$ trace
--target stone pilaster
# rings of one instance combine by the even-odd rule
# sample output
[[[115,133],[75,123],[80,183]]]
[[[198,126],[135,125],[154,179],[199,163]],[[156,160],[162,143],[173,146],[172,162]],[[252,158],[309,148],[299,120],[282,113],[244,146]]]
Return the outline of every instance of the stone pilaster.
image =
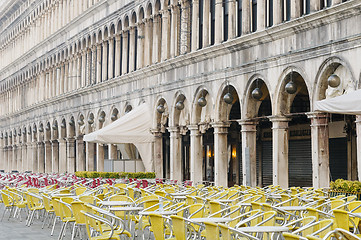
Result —
[[[202,140],[202,136],[199,130],[199,129],[198,125],[189,125],[188,128],[190,131],[190,162],[191,180],[195,185],[203,182],[203,157]]]
[[[122,34],[122,41],[123,39],[122,50],[123,54],[122,55],[122,74],[124,74],[128,73],[128,30],[124,30]]]
[[[164,60],[169,59],[170,53],[170,32],[169,34],[170,28],[170,22],[169,11],[168,9],[164,9],[161,11],[162,17],[162,51],[161,55],[162,61],[166,61]]]
[[[202,40],[203,44],[202,48],[207,47],[210,45],[210,28],[211,30],[210,23],[210,0],[203,0],[203,30],[202,28],[203,33],[203,37]]]
[[[59,172],[59,145],[57,140],[52,140],[51,143],[52,160],[52,167],[51,165],[52,172],[56,172],[55,173]]]
[[[60,138],[58,139],[59,145],[59,173],[63,173],[67,172],[67,150],[66,141],[64,139]]]
[[[170,48],[170,57],[172,58],[178,55],[179,51],[179,43],[178,45],[179,37],[179,21],[178,23],[179,15],[179,6],[176,4],[174,4],[170,6],[171,8],[171,35],[170,39],[171,43]]]
[[[76,140],[76,171],[85,171],[86,169],[85,151],[84,145],[83,136],[78,136]]]
[[[138,34],[138,40],[137,38],[138,43],[137,48],[138,46],[137,53],[137,69],[140,69],[144,67],[144,38],[145,40],[144,31],[144,24],[145,23],[141,22],[137,24]]]
[[[115,77],[116,77],[120,76],[121,72],[121,54],[121,37],[120,35],[116,35],[115,38]]]
[[[114,76],[114,70],[113,66],[114,60],[114,37],[110,37],[108,40],[109,44],[109,48],[108,65],[108,79],[112,79]]]
[[[68,138],[66,139],[67,155],[67,172],[70,173],[74,173],[76,169],[75,168],[75,139],[73,138]]]
[[[131,72],[135,70],[135,47],[136,43],[135,34],[135,27],[133,26],[132,25],[129,29],[129,72]]]
[[[255,187],[257,183],[257,176],[256,153],[256,135],[257,131],[256,126],[257,126],[257,122],[245,120],[240,120],[239,123],[241,125],[242,143],[242,158],[243,180],[243,185],[251,186]]]
[[[94,155],[95,145],[94,143],[86,142],[86,171],[93,171],[95,170],[94,161]]]
[[[250,33],[251,20],[250,17],[250,1],[242,1],[242,35]]]
[[[228,153],[228,146],[227,139],[228,127],[231,125],[221,122],[217,123],[212,124],[212,125],[214,129],[214,154],[215,176],[215,185],[218,186],[228,187],[228,157],[231,157]]]
[[[52,155],[51,142],[49,141],[44,141],[44,145],[45,151],[44,150],[45,156],[45,172],[48,173],[52,172]]]
[[[96,155],[97,159],[97,167],[96,171],[104,171],[104,148],[103,144],[96,144],[97,148],[97,157]]]
[[[181,172],[182,166],[181,146],[182,138],[178,127],[169,127],[168,130],[170,133],[170,177],[171,179],[181,181],[182,179],[182,170]]]
[[[159,178],[163,178],[163,143],[162,132],[161,132],[158,130],[153,129],[152,132],[155,138],[154,147],[154,164],[156,176]]]
[[[223,7],[223,0],[215,0],[215,30],[214,34],[215,44],[218,44],[222,42],[223,38],[223,11],[222,13]]]
[[[197,50],[198,48],[199,50],[199,0],[193,0],[192,5],[192,35],[191,46],[191,50],[192,52]]]
[[[317,188],[328,187],[329,185],[329,134],[328,119],[327,114],[321,113],[309,113],[307,114],[311,121],[311,129],[312,151],[313,187]]]
[[[38,151],[38,172],[43,173],[45,172],[45,151],[44,144],[43,142],[39,142],[37,143]]]
[[[288,123],[291,119],[287,118],[283,116],[273,116],[269,118],[272,123],[272,129],[273,151],[273,185],[279,185],[283,188],[288,188],[289,179],[288,174],[288,150],[289,142]]]

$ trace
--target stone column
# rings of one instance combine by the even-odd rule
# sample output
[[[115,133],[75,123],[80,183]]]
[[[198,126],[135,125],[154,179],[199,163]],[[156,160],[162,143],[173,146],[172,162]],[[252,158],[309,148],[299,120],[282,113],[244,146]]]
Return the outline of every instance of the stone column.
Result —
[[[182,164],[181,147],[182,137],[180,134],[179,128],[177,127],[169,127],[168,130],[170,133],[170,178],[173,180],[178,180],[178,182],[182,181],[182,173],[181,168],[182,170]]]
[[[117,160],[117,146],[113,144],[109,144],[108,147],[108,153],[109,159],[115,160],[116,158]]]
[[[120,66],[121,62],[121,37],[120,35],[116,35],[115,38],[115,77],[116,77],[120,76],[121,72]]]
[[[361,115],[356,115],[356,143],[357,161],[357,165],[358,179],[360,182],[361,178]]]
[[[170,51],[170,37],[169,30],[170,24],[169,11],[168,9],[164,9],[161,11],[162,17],[162,57],[161,55],[162,61],[169,59]]]
[[[256,136],[257,128],[256,130],[257,122],[244,120],[240,120],[239,123],[241,125],[242,143],[242,158],[243,180],[243,185],[255,187],[257,183],[257,177],[256,154]]]
[[[101,47],[101,43],[99,44],[98,44],[96,48],[97,48],[97,58],[96,62],[97,60],[96,75],[96,79],[95,83],[97,83],[101,82],[102,76],[102,57],[101,55],[102,51]]]
[[[4,168],[6,172],[10,172],[9,160],[8,155],[8,146],[5,146],[4,149],[4,158],[5,164]]]
[[[242,35],[250,33],[250,1],[249,1],[245,0],[247,1],[242,1]]]
[[[5,170],[6,168],[5,169],[6,162],[5,153],[5,149],[3,135],[0,139],[0,170]]]
[[[201,183],[202,183],[203,179],[203,159],[202,140],[202,136],[199,130],[199,129],[198,125],[189,125],[188,128],[190,131],[190,159],[191,181],[192,181],[194,185]]]
[[[52,155],[51,142],[49,141],[44,141],[45,153],[45,172],[48,173],[52,172]]]
[[[310,0],[310,11],[312,12],[319,11],[320,9],[320,0]]]
[[[198,48],[199,50],[199,0],[193,0],[192,13],[192,35],[191,46],[191,50],[192,52],[197,50]]]
[[[102,44],[102,81],[104,81],[108,79],[108,41],[106,40],[104,40]]]
[[[279,185],[284,189],[288,188],[289,179],[288,172],[288,150],[289,142],[288,123],[291,119],[281,116],[273,116],[268,118],[272,121],[272,129],[273,151],[273,185]]]
[[[81,83],[79,87],[85,87],[87,85],[86,82],[87,81],[86,77],[87,63],[86,59],[88,58],[86,58],[87,52],[85,48],[81,53]]]
[[[236,37],[237,27],[236,22],[237,24],[237,18],[236,20],[237,12],[236,1],[234,0],[229,0],[228,3],[229,12],[228,13],[228,39],[232,39]]]
[[[317,188],[328,187],[329,185],[329,138],[328,119],[327,114],[321,113],[309,113],[307,114],[311,121],[311,130],[312,152],[312,157],[313,179],[313,187]]]
[[[35,173],[39,172],[38,169],[38,156],[37,151],[38,151],[37,149],[38,147],[36,142],[32,142],[32,167],[31,171]]]
[[[145,20],[144,18],[145,28],[145,44],[144,51],[145,49],[144,58],[145,58],[144,61],[145,66],[149,66],[151,64],[152,56],[152,21],[150,18],[146,18]]]
[[[171,34],[170,41],[171,39],[170,52],[170,57],[172,58],[178,55],[179,55],[178,47],[179,37],[179,28],[178,30],[179,22],[178,23],[179,15],[179,8],[177,4],[173,4],[172,6],[171,4]]]
[[[136,40],[135,39],[135,27],[133,26],[132,25],[129,29],[129,72],[131,72],[135,70],[135,51]]]
[[[79,85],[80,79],[80,63],[78,53],[74,54],[73,65],[73,73],[72,86],[72,90],[78,89],[77,88],[80,84]]]
[[[76,56],[76,71],[75,69],[76,77],[76,85],[75,89],[77,89],[81,88],[83,83],[82,84],[82,79],[81,75],[82,73],[82,69],[83,67],[81,63],[82,63],[81,57],[82,59],[82,53],[77,53]]]
[[[137,42],[138,40],[137,51],[137,69],[140,69],[144,67],[144,38],[145,40],[144,31],[144,23],[141,22],[137,24],[138,33],[138,37]]]
[[[93,67],[92,60],[92,53],[91,48],[87,48],[86,53],[86,71],[85,82],[85,86],[90,86],[92,82],[92,65]]]
[[[63,80],[64,88],[64,93],[68,92],[69,90],[69,83],[68,85],[69,81],[69,62],[70,61],[66,60],[64,66],[64,76]]]
[[[101,144],[96,144],[97,148],[97,157],[96,155],[97,159],[97,167],[96,171],[104,171],[104,146]]]
[[[8,146],[8,152],[7,150],[8,154],[8,165],[9,171],[10,173],[13,169],[14,171],[13,166],[13,146],[11,145]]]
[[[73,84],[72,86],[73,76],[73,58],[71,58],[73,57],[69,58],[68,65],[68,69],[67,69],[68,71],[66,80],[67,84],[67,92],[72,91],[72,88]]]
[[[161,132],[158,130],[152,130],[152,132],[155,137],[155,141],[153,146],[154,148],[154,165],[156,176],[156,177],[161,178],[163,178],[163,141],[162,132]]]
[[[75,139],[73,138],[68,138],[66,139],[67,149],[67,172],[70,173],[74,173],[75,171]]]
[[[94,165],[94,143],[86,142],[86,171],[93,171],[95,170]]]
[[[266,9],[266,1],[257,1],[257,31],[261,31],[265,29],[266,23],[266,13],[265,15]],[[292,0],[295,1],[300,1],[298,0]]]
[[[63,173],[67,172],[67,150],[66,141],[64,139],[60,138],[58,139],[59,145],[59,173]]]
[[[22,171],[26,171],[28,170],[28,166],[27,161],[28,163],[27,152],[27,144],[25,143],[24,142],[21,146],[22,152],[21,157],[22,155],[22,164],[21,169]]]
[[[215,44],[218,44],[222,42],[223,38],[223,0],[215,0],[215,38]]]
[[[127,73],[128,73],[128,30],[124,30],[122,34],[123,41],[122,48],[123,55],[122,58],[122,73],[123,75]]]
[[[299,0],[291,0],[291,19],[294,19],[300,17],[301,13],[301,1]]]
[[[56,94],[55,92],[56,96],[57,96],[61,94],[63,90],[63,88],[61,80],[61,66],[58,64],[56,68]]]
[[[52,158],[52,172],[56,172],[55,173],[59,172],[59,145],[57,140],[52,140],[51,142]]]
[[[109,43],[109,54],[108,58],[109,56],[108,63],[108,79],[112,79],[114,76],[114,70],[113,66],[114,60],[114,37],[110,37],[108,41]]]
[[[203,0],[203,37],[203,48],[206,47],[208,47],[210,44],[210,0]]]
[[[38,144],[38,172],[43,173],[45,172],[45,153],[44,144],[45,143],[41,142],[36,143]]]
[[[228,156],[229,158],[228,149],[228,145],[227,138],[228,128],[231,124],[226,124],[222,122],[218,123],[216,123],[212,124],[212,125],[214,129],[214,154],[215,176],[215,185],[218,186],[228,187]]]
[[[97,75],[96,77],[97,71],[97,48],[94,44],[91,48],[92,53],[91,56],[92,57],[91,62],[91,74],[90,72],[91,78],[90,76],[91,81],[90,84],[95,84],[97,81]]]
[[[152,57],[152,63],[156,63],[160,61],[161,53],[161,19],[159,13],[155,13],[153,17],[153,38]]]
[[[85,156],[85,152],[84,145],[83,136],[78,136],[76,140],[76,171],[85,171],[86,169]]]
[[[12,153],[12,170],[18,170],[17,163],[17,147],[18,149],[17,145],[14,144],[12,150],[13,150]]]
[[[181,2],[181,34],[180,39],[181,43],[180,52],[181,54],[185,54],[191,51],[190,43],[191,40],[190,37],[191,28],[190,23],[190,13],[191,15],[190,8],[190,3],[188,0],[184,0],[182,1]]]

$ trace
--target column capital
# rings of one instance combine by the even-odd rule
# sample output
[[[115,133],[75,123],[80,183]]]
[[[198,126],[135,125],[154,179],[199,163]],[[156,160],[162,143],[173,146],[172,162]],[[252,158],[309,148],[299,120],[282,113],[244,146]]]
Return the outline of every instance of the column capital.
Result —
[[[66,142],[69,143],[74,143],[75,142],[75,138],[73,137],[68,137],[70,138],[66,138]]]
[[[310,113],[306,113],[307,117],[311,119],[311,127],[314,126],[327,126],[328,124],[328,115],[327,113],[317,112],[308,112]]]
[[[217,134],[227,134],[228,132],[228,127],[230,127],[230,123],[222,122],[214,122],[216,123],[212,123],[211,125],[214,129],[214,133]]]
[[[257,130],[258,121],[247,119],[242,119],[237,121],[241,126],[241,132],[256,132]]]
[[[285,116],[279,115],[281,116],[274,115],[273,116],[269,116],[268,118],[272,123],[273,124],[272,129],[288,129],[288,122],[291,121],[291,118]]]
[[[162,137],[162,133],[163,134],[160,130],[161,129],[152,129],[150,130],[153,135],[158,138]]]
[[[360,124],[361,122],[361,115],[356,115],[356,119],[355,123]]]

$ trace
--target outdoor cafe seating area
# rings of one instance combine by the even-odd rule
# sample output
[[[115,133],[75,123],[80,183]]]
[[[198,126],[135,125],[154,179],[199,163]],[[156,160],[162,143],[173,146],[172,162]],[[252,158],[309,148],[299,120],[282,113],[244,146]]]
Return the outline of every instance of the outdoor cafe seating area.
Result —
[[[361,216],[361,203],[354,194],[349,196],[341,195],[330,197],[327,189],[321,189],[294,187],[283,189],[278,186],[257,187],[235,186],[229,188],[201,185],[193,186],[189,183],[179,183],[167,180],[142,180],[130,181],[126,179],[80,179],[71,174],[58,174],[0,173],[1,203],[4,209],[0,221],[16,220],[21,228],[31,227],[36,222],[42,223],[42,231],[48,232],[49,236],[56,236],[60,239],[71,236],[71,239],[154,239],[158,240],[169,239],[183,240],[188,239],[212,239],[216,240],[247,239],[308,239],[312,240],[323,239],[361,239],[359,228]]]

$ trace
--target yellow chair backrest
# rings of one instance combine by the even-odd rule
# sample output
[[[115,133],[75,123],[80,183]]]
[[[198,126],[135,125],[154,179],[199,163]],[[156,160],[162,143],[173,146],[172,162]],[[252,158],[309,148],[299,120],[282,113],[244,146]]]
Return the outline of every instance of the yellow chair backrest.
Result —
[[[78,196],[84,193],[87,189],[86,187],[79,187],[75,189],[75,192],[77,196]]]
[[[220,239],[225,240],[231,240],[231,238],[230,231],[228,226],[224,224],[218,224],[219,230],[222,236],[222,238]]]
[[[333,209],[333,213],[335,217],[335,224],[337,228],[341,228],[346,230],[349,231],[349,217],[348,212],[339,209],[335,209],[334,211]]]
[[[221,211],[221,204],[218,202],[214,201],[210,201],[209,204],[210,215],[211,214],[213,214],[219,211]],[[221,217],[221,213],[217,213],[219,214],[213,215],[213,217]]]
[[[199,203],[195,204],[189,205],[188,209],[189,213],[191,216],[191,218],[200,218],[204,217],[204,204],[200,204]]]
[[[73,215],[75,219],[76,224],[86,224],[86,220],[84,214],[81,213],[81,211],[86,211],[87,208],[83,202],[73,202],[71,203],[73,214]]]
[[[214,223],[210,222],[204,222],[205,228],[205,233],[206,239],[220,240],[219,239],[219,232],[218,225]]]
[[[282,234],[285,240],[296,240],[300,239],[300,236],[298,235],[286,232],[282,233]]]
[[[156,240],[163,240],[165,239],[164,234],[164,221],[162,216],[158,214],[149,214],[150,221],[152,229],[153,229],[153,233]]]
[[[332,200],[330,204],[331,206],[331,210],[334,209],[335,209],[340,206],[346,203],[344,202],[346,201],[339,199],[335,199],[337,200]],[[338,208],[341,209],[345,209],[343,208]]]
[[[171,217],[172,221],[173,231],[175,238],[175,239],[180,240],[186,240],[186,230],[185,221],[183,217],[175,215],[172,215]]]
[[[131,201],[130,197],[123,195],[114,195],[110,197],[109,200],[110,201],[127,201],[132,202],[132,199]]]
[[[95,204],[96,200],[95,202],[96,199],[95,196],[81,196],[80,195],[79,200],[84,203]]]

